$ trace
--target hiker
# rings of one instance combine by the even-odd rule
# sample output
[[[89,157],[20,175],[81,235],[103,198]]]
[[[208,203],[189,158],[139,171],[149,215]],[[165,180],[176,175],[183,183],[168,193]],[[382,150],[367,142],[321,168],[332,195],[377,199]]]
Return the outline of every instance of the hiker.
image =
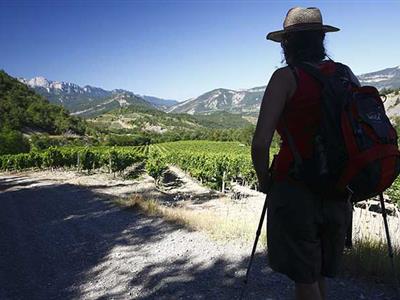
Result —
[[[261,191],[267,193],[268,188],[267,237],[269,264],[273,270],[287,275],[295,284],[295,297],[299,300],[317,300],[326,298],[324,277],[334,277],[337,272],[345,241],[345,237],[351,214],[351,203],[345,199],[327,199],[313,192],[303,184],[302,179],[294,175],[294,155],[289,144],[294,144],[301,158],[308,159],[312,157],[315,133],[318,128],[321,116],[320,109],[321,87],[318,81],[296,65],[300,63],[307,63],[317,68],[324,74],[332,74],[335,70],[336,64],[327,57],[324,45],[325,33],[339,31],[336,27],[323,24],[320,10],[314,7],[308,8],[295,7],[289,10],[284,21],[283,30],[275,31],[268,34],[267,39],[281,44],[287,66],[277,69],[273,74],[268,84],[261,104],[259,116],[252,144],[252,156]],[[271,177],[267,171],[271,141],[275,130],[279,133],[282,141],[280,150],[275,159]],[[359,87],[359,82],[350,69],[346,67],[350,83]]]

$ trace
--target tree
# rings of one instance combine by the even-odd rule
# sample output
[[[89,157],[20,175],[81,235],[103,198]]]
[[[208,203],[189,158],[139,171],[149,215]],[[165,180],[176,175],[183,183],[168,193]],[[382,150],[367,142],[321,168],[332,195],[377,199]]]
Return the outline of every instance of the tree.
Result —
[[[30,148],[29,141],[25,138],[23,136],[20,132],[13,130],[7,129],[3,129],[0,133],[0,155],[9,154],[15,154],[19,153],[28,152],[30,151]]]

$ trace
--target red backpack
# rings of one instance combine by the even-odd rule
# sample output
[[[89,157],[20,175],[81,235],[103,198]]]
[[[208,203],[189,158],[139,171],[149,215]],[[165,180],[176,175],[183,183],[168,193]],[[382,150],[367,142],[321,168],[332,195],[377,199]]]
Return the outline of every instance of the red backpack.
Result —
[[[351,198],[353,202],[361,201],[380,194],[391,185],[400,172],[400,153],[398,147],[397,134],[385,112],[383,102],[377,89],[371,86],[365,86],[359,87],[352,84],[347,67],[335,62],[336,70],[332,75],[326,75],[310,64],[303,63],[295,66],[304,71],[318,81],[322,85],[321,100],[321,126],[313,142],[313,159],[303,162],[295,147],[292,138],[286,129],[289,146],[294,155],[296,177],[302,180],[313,191],[334,197],[347,195],[351,193]]]

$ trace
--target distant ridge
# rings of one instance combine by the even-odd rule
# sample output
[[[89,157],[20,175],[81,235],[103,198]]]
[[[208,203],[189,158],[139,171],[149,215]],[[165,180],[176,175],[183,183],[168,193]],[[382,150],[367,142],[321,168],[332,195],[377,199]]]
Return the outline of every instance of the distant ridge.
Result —
[[[162,108],[166,110],[169,107],[175,105],[179,103],[177,100],[167,99],[160,98],[152,96],[142,95],[136,95],[155,105],[160,108]]]
[[[196,114],[206,114],[217,111],[225,111],[235,113],[242,113],[246,114],[258,111],[265,89],[265,85],[261,87],[259,87],[243,90],[233,90],[220,88],[205,93],[196,98],[187,100],[179,103],[169,108],[167,112]]]
[[[218,88],[207,92],[197,97],[181,102],[174,100],[160,98],[152,96],[134,94],[133,92],[119,89],[110,91],[100,88],[87,85],[83,87],[73,83],[55,81],[51,81],[43,77],[36,77],[29,80],[23,78],[19,78],[20,81],[35,89],[39,93],[45,97],[51,102],[64,106],[74,114],[84,116],[95,116],[109,111],[116,108],[139,104],[172,113],[205,114],[223,111],[233,113],[237,113],[254,117],[258,115],[261,102],[266,86],[260,86],[248,89],[235,90],[222,88]],[[373,85],[379,89],[400,88],[400,66],[398,66],[357,76],[363,85]]]
[[[193,114],[208,114],[217,111],[225,111],[255,116],[258,114],[264,91],[265,91],[266,86],[260,86],[249,89],[235,90],[219,88],[205,93],[195,98],[181,102],[167,109],[168,112],[186,113]],[[388,68],[378,71],[364,74],[357,76],[359,79],[362,85],[371,85],[377,87],[378,89],[389,88],[400,88],[400,66]]]
[[[46,98],[52,103],[61,105],[69,110],[73,115],[90,116],[98,115],[116,108],[129,106],[138,104],[159,109],[167,109],[168,107],[177,103],[177,101],[171,100],[165,100],[160,98],[149,96],[139,96],[130,91],[121,89],[107,90],[97,87],[86,85],[82,87],[73,83],[61,81],[52,81],[40,76],[30,79],[18,78],[19,81],[27,85]]]
[[[379,71],[363,74],[358,76],[360,82],[364,85],[372,85],[379,89],[393,89],[400,88],[400,66],[391,68],[387,68]]]

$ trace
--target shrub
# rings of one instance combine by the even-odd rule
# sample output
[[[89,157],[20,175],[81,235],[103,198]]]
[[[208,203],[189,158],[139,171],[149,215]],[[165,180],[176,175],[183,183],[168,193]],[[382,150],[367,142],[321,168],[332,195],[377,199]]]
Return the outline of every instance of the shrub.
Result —
[[[141,135],[108,135],[106,138],[106,143],[104,143],[108,146],[130,146],[145,145],[149,143],[150,139]]]
[[[30,148],[29,141],[24,137],[23,137],[22,133],[18,131],[12,130],[3,129],[0,133],[0,155],[9,154],[13,154],[24,153],[29,152]]]
[[[41,134],[36,134],[31,136],[31,144],[33,149],[38,150],[44,150],[49,148],[53,146],[59,146],[59,145],[56,140],[52,139],[46,134],[40,135]]]
[[[386,191],[387,196],[388,195],[392,202],[396,203],[396,201],[398,206],[400,209],[400,177],[398,177],[393,183]]]
[[[63,156],[60,150],[55,147],[51,147],[45,151],[43,155],[43,163],[45,167],[59,167],[63,166]]]
[[[145,167],[148,174],[156,179],[160,178],[162,174],[167,168],[166,160],[165,155],[163,155],[160,151],[154,150],[150,152],[148,157],[146,161],[146,167]]]

